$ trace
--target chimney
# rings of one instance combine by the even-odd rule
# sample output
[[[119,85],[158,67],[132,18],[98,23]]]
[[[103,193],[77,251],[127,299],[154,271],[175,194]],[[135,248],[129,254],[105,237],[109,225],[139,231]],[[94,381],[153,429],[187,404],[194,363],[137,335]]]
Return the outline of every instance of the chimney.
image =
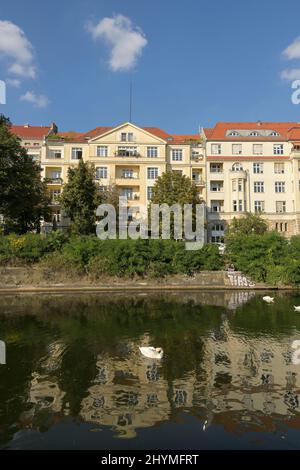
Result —
[[[257,123],[258,126],[261,126],[262,125],[262,121],[258,120]]]
[[[30,127],[29,123],[25,123],[27,124],[24,124],[24,128],[29,128]]]

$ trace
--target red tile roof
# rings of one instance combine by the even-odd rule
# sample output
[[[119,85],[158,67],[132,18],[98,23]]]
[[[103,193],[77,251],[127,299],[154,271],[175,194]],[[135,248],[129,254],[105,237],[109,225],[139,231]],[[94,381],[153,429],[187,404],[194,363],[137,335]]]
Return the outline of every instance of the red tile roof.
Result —
[[[218,122],[213,129],[204,129],[205,135],[208,140],[232,140],[230,141],[239,140],[268,140],[272,141],[285,140],[289,140],[289,131],[293,128],[299,128],[299,124],[295,122],[264,122],[259,121],[255,122]],[[230,136],[226,134],[231,130],[234,131],[251,130],[262,131],[271,130],[279,133],[279,136],[253,136],[253,137],[244,135],[236,136]]]
[[[200,141],[201,139],[200,135],[198,134],[187,134],[189,135],[184,134],[184,135],[173,134],[170,136],[174,139],[170,143],[182,144],[189,143],[188,141]]]
[[[47,136],[51,129],[51,126],[38,126],[22,125],[24,126],[18,125],[12,125],[10,131],[19,137],[23,139],[27,139],[40,140],[44,139],[45,136]]]

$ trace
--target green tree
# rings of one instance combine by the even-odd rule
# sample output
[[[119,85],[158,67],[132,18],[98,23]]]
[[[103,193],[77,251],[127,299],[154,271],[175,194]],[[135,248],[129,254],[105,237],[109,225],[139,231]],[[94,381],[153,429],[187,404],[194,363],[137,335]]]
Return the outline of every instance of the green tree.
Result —
[[[0,114],[0,213],[3,217],[5,230],[20,233],[24,233],[31,230],[35,230],[39,231],[42,218],[48,220],[51,212],[50,205],[50,200],[45,182],[41,180],[41,169],[27,153],[27,151],[21,146],[20,139],[10,132],[11,123],[9,119]]]
[[[80,159],[77,168],[68,168],[68,182],[65,186],[61,198],[61,203],[62,209],[71,220],[71,229],[74,233],[81,234],[86,234],[95,233],[96,217],[96,209],[101,201],[99,189],[95,181],[95,171],[94,167]]]
[[[248,213],[243,217],[238,219],[234,217],[231,223],[226,232],[227,237],[238,235],[262,234],[267,231],[268,227],[265,221],[257,214]]]
[[[158,204],[166,204],[170,206],[174,204],[180,204],[183,213],[184,204],[193,204],[193,218],[195,221],[196,208],[196,204],[202,203],[196,186],[196,185],[186,176],[176,172],[165,172],[157,179],[153,188],[151,203]],[[174,214],[171,214],[171,233],[173,236]]]

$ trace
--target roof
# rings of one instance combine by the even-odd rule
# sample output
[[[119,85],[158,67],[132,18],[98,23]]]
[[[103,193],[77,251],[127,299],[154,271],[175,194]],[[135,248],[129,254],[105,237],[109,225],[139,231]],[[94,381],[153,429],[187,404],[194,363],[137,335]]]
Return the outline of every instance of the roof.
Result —
[[[255,122],[218,122],[213,129],[207,127],[204,131],[207,140],[223,140],[236,141],[251,140],[260,141],[258,140],[267,141],[265,140],[274,141],[290,140],[291,136],[290,131],[296,128],[297,130],[298,140],[300,137],[300,125],[295,122],[266,122],[259,121]],[[250,136],[246,131],[256,131],[262,135],[254,136]],[[241,131],[240,135],[234,136],[229,135],[229,131]],[[277,132],[279,136],[270,136],[271,131]]]
[[[173,139],[174,140],[169,143],[180,144],[187,144],[191,142],[189,141],[195,141],[199,142],[201,139],[200,135],[198,134],[183,134],[185,135],[172,134],[171,136]]]
[[[52,128],[52,126],[33,126],[29,125],[25,124],[27,125],[12,125],[10,129],[12,133],[16,135],[22,139],[32,139],[41,140],[45,138],[48,134]]]

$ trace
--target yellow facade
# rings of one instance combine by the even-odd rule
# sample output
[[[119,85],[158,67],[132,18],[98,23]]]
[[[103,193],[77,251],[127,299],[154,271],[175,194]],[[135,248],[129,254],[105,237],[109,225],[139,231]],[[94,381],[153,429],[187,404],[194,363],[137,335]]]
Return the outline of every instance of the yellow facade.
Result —
[[[174,139],[174,141],[167,140],[130,123],[126,123],[91,138],[66,140],[51,138],[45,140],[42,146],[41,157],[42,177],[48,179],[48,186],[52,197],[54,212],[58,222],[64,225],[64,221],[59,213],[59,207],[57,199],[68,177],[68,168],[76,166],[80,155],[85,162],[93,164],[96,170],[95,179],[99,185],[104,188],[114,185],[119,189],[121,195],[127,196],[129,206],[147,207],[151,197],[151,191],[157,178],[167,171],[178,171],[194,180],[200,194],[204,199],[205,173],[205,165],[203,148],[199,138],[187,143],[183,140]]]

